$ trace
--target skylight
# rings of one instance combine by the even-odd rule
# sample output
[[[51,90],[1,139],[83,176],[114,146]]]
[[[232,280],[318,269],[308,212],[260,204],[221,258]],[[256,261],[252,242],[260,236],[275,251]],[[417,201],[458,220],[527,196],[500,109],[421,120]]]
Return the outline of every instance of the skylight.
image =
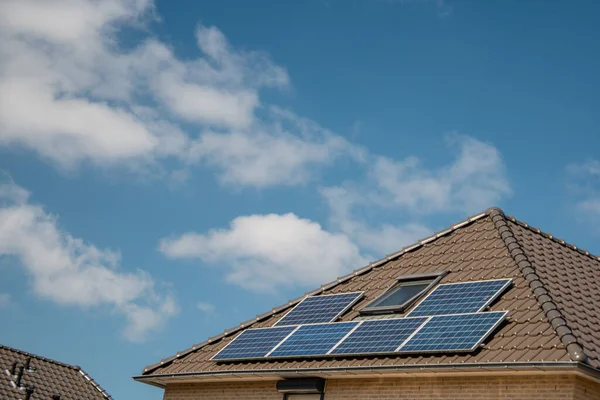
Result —
[[[397,313],[402,313],[419,299],[443,277],[444,273],[436,273],[437,274],[415,276],[403,277],[399,278],[396,284],[380,296],[368,304],[361,310],[361,314],[374,314]]]

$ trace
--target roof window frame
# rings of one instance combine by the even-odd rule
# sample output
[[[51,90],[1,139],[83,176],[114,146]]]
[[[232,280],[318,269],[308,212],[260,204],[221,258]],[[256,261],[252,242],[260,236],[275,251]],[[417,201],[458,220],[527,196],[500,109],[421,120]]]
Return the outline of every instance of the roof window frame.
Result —
[[[391,287],[371,301],[359,311],[361,315],[397,314],[396,313],[404,314],[413,305],[431,291],[432,288],[438,285],[441,280],[448,272],[446,271],[432,273],[402,276],[396,278],[396,282]],[[372,306],[384,300],[396,292],[400,287],[421,284],[425,282],[430,282],[425,288],[401,304],[397,305],[381,306]]]

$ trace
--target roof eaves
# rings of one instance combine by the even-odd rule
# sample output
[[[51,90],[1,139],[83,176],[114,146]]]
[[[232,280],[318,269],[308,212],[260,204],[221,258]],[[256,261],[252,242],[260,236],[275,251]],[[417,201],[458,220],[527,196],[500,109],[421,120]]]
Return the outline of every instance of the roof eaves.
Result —
[[[186,349],[178,352],[173,356],[163,359],[157,363],[145,367],[142,374],[146,375],[163,366],[168,364],[177,359],[193,352],[205,346],[237,332],[255,323],[271,317],[272,315],[285,310],[295,305],[307,296],[318,294],[330,289],[354,277],[368,272],[381,265],[398,258],[404,254],[414,251],[439,238],[447,235],[488,215],[487,211],[472,216],[460,222],[421,240],[394,253],[392,253],[381,259],[370,263],[344,276],[339,277],[335,280],[326,284],[315,290],[307,292],[303,295],[288,302],[280,307],[274,308],[270,311],[259,315],[253,319],[244,322],[237,326]]]
[[[569,354],[572,360],[583,363],[587,363],[587,358],[582,347],[577,340],[562,314],[542,282],[507,223],[507,218],[502,210],[498,208],[490,208],[487,212],[516,263],[539,303],[547,318],[550,323]]]
[[[268,375],[283,376],[291,374],[302,374],[306,375],[340,373],[351,373],[368,372],[377,373],[391,371],[414,373],[422,373],[451,370],[460,371],[470,370],[499,371],[531,369],[572,368],[581,369],[596,379],[600,379],[600,371],[585,364],[574,361],[547,361],[543,362],[499,362],[489,363],[485,362],[475,363],[465,363],[455,364],[449,363],[427,364],[381,365],[313,368],[300,368],[250,369],[218,371],[189,372],[134,376],[132,379],[151,384],[153,379],[190,378],[202,378],[237,377],[259,375],[264,376]],[[155,386],[162,386],[155,382]]]

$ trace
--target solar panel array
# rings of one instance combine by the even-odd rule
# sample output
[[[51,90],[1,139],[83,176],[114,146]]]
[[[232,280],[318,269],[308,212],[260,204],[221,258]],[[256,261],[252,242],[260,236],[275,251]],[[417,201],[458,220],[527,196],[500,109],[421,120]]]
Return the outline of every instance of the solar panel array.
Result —
[[[507,311],[479,312],[511,284],[509,279],[486,281],[440,285],[433,291],[406,317],[332,323],[335,319],[354,304],[362,296],[362,292],[308,297],[282,318],[273,328],[246,329],[212,358],[217,361],[287,357],[301,357],[403,353],[454,352],[474,351],[506,318]]]
[[[428,352],[451,351],[470,351],[475,350],[480,343],[505,319],[506,311],[494,312],[463,314],[440,316],[434,316],[404,345],[400,349],[401,352]]]
[[[335,321],[335,319],[350,307],[362,296],[363,292],[357,292],[353,293],[346,293],[330,295],[314,296],[307,297],[281,319],[277,322],[276,326],[309,324],[312,323],[323,323]]]
[[[358,325],[358,322],[343,322],[339,323],[308,325],[303,325],[278,347],[273,350],[268,356],[272,357],[306,356],[327,354],[330,349],[347,335],[352,329]]]
[[[215,356],[213,360],[230,360],[281,357],[301,357],[354,354],[358,355],[399,353],[455,352],[472,351],[505,319],[506,311],[497,312],[475,313],[425,317],[386,319],[355,322],[346,322],[253,329],[246,330]]]
[[[341,343],[330,352],[330,354],[356,354],[379,353],[388,353],[396,351],[410,335],[414,333],[429,318],[423,317],[418,318],[387,319],[379,320],[371,320],[363,321],[358,328]]]
[[[510,283],[511,279],[502,279],[500,280],[495,280],[461,283],[443,284],[438,286],[415,307],[408,315],[412,317],[419,316],[428,316],[476,312],[480,311],[500,294]]]

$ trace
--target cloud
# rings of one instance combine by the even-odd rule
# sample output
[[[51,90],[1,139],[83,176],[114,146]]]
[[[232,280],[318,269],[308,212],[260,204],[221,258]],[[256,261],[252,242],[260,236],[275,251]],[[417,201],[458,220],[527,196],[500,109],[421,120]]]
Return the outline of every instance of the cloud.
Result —
[[[0,67],[0,145],[29,149],[63,169],[73,169],[84,161],[101,167],[127,166],[138,172],[150,166],[163,168],[167,159],[178,160],[175,170],[184,171],[199,163],[216,168],[221,181],[228,184],[262,187],[279,184],[294,185],[310,181],[318,166],[327,165],[341,155],[353,153],[357,150],[342,138],[292,114],[261,103],[259,93],[263,88],[286,89],[290,84],[286,70],[276,64],[263,52],[237,50],[230,45],[222,32],[215,27],[199,25],[195,32],[199,56],[184,60],[177,57],[169,46],[150,35],[126,50],[119,45],[119,30],[124,27],[141,27],[151,16],[155,6],[151,0],[59,0],[51,2],[36,0],[8,0],[0,3],[0,56],[4,61]],[[269,111],[260,117],[256,112],[260,107]],[[195,130],[192,136],[182,126]]]
[[[0,293],[0,309],[3,308],[7,308],[11,303],[12,302],[10,294],[6,293]]]
[[[194,30],[199,56],[185,59],[178,58],[169,46],[150,34],[127,48],[120,46],[119,33],[123,27],[140,28],[153,16],[154,4],[152,0],[58,0],[51,2],[36,0],[7,0],[0,3],[0,56],[4,61],[0,67],[0,145],[28,149],[62,169],[73,170],[84,161],[100,167],[125,166],[137,172],[152,169],[174,169],[184,176],[199,163],[216,169],[221,182],[230,185],[260,187],[303,184],[315,176],[319,167],[330,165],[336,159],[343,156],[355,157],[360,150],[341,137],[291,113],[261,102],[260,93],[263,89],[285,90],[291,84],[286,70],[274,63],[266,52],[234,49],[217,27],[200,25]],[[170,176],[171,171],[153,175]]]
[[[134,341],[143,340],[149,331],[156,329],[177,312],[177,308],[173,298],[169,295],[159,295],[155,289],[155,283],[149,275],[142,271],[131,273],[119,270],[120,255],[113,251],[100,249],[68,234],[60,229],[57,218],[44,210],[41,206],[30,203],[24,189],[18,186],[4,175],[0,185],[0,192],[2,203],[0,207],[0,256],[11,256],[17,258],[24,269],[30,277],[33,291],[39,296],[64,306],[76,306],[86,309],[93,307],[107,306],[124,315],[128,322],[124,331],[125,338]]]
[[[198,302],[197,305],[198,310],[199,310],[205,313],[212,313],[214,312],[216,308],[214,305],[214,304],[206,302]]]
[[[425,216],[450,212],[475,213],[494,205],[503,198],[511,194],[511,190],[500,153],[494,146],[465,135],[452,134],[446,137],[451,149],[457,149],[457,155],[453,162],[440,168],[426,168],[415,155],[399,161],[377,155],[369,155],[367,177],[362,180],[347,181],[344,185],[321,188],[321,194],[329,207],[331,226],[347,235],[361,247],[382,254],[392,252],[430,234],[432,230],[419,221]],[[388,222],[378,224],[373,222],[373,212],[384,213],[396,222],[398,214],[404,217],[402,222],[394,225]]]
[[[251,290],[267,292],[296,286],[317,285],[344,274],[366,263],[359,250],[344,234],[326,232],[318,223],[290,214],[251,215],[237,218],[232,221],[228,229],[212,230],[206,233],[187,233],[180,236],[161,240],[158,248],[169,258],[199,259],[208,264],[213,264],[225,269],[227,281]]]
[[[301,118],[286,110],[271,108],[270,113],[270,123],[256,123],[251,131],[234,131],[226,134],[210,132],[204,133],[190,151],[191,156],[219,169],[221,182],[230,185],[239,185],[261,187],[276,185],[293,185],[306,182],[316,173],[312,170],[317,166],[330,164],[340,157],[346,156],[359,161],[363,155],[363,150],[311,121]]]
[[[425,225],[414,222],[396,226],[386,223],[378,225],[372,222],[367,223],[354,215],[354,208],[364,200],[361,194],[342,187],[329,187],[321,189],[321,194],[326,201],[330,211],[330,222],[332,226],[344,233],[356,243],[360,248],[376,252],[374,258],[379,258],[384,255],[391,253],[430,234],[431,230]]]
[[[51,2],[36,0],[7,0],[0,3],[0,56],[4,61],[0,69],[0,145],[28,148],[64,168],[72,168],[84,160],[103,166],[124,163],[146,164],[172,156],[188,161],[187,148],[194,139],[177,127],[184,121],[190,121],[202,127],[244,128],[255,120],[254,111],[259,105],[258,90],[264,87],[284,88],[289,84],[286,71],[272,63],[268,56],[259,52],[242,52],[231,48],[218,28],[201,26],[195,32],[201,56],[190,60],[179,60],[167,45],[151,37],[146,38],[128,51],[119,46],[118,32],[123,26],[138,27],[153,13],[153,2],[148,0],[59,0]]]
[[[569,187],[575,199],[575,207],[581,213],[589,217],[590,216],[597,220],[600,216],[600,160],[588,160],[578,164],[572,164],[567,167],[567,171],[569,175]]]
[[[424,168],[417,157],[409,157],[398,162],[385,157],[377,157],[370,172],[371,178],[375,181],[379,195],[378,201],[384,204],[410,209],[419,212],[433,212],[451,210],[458,210],[470,213],[490,206],[511,193],[511,189],[505,174],[505,168],[500,153],[493,145],[465,135],[452,134],[446,137],[451,146],[458,149],[458,155],[451,164],[437,169]]]
[[[600,160],[588,160],[584,162],[579,164],[573,164],[568,166],[567,170],[574,175],[578,175],[583,178],[590,177],[600,177]]]

